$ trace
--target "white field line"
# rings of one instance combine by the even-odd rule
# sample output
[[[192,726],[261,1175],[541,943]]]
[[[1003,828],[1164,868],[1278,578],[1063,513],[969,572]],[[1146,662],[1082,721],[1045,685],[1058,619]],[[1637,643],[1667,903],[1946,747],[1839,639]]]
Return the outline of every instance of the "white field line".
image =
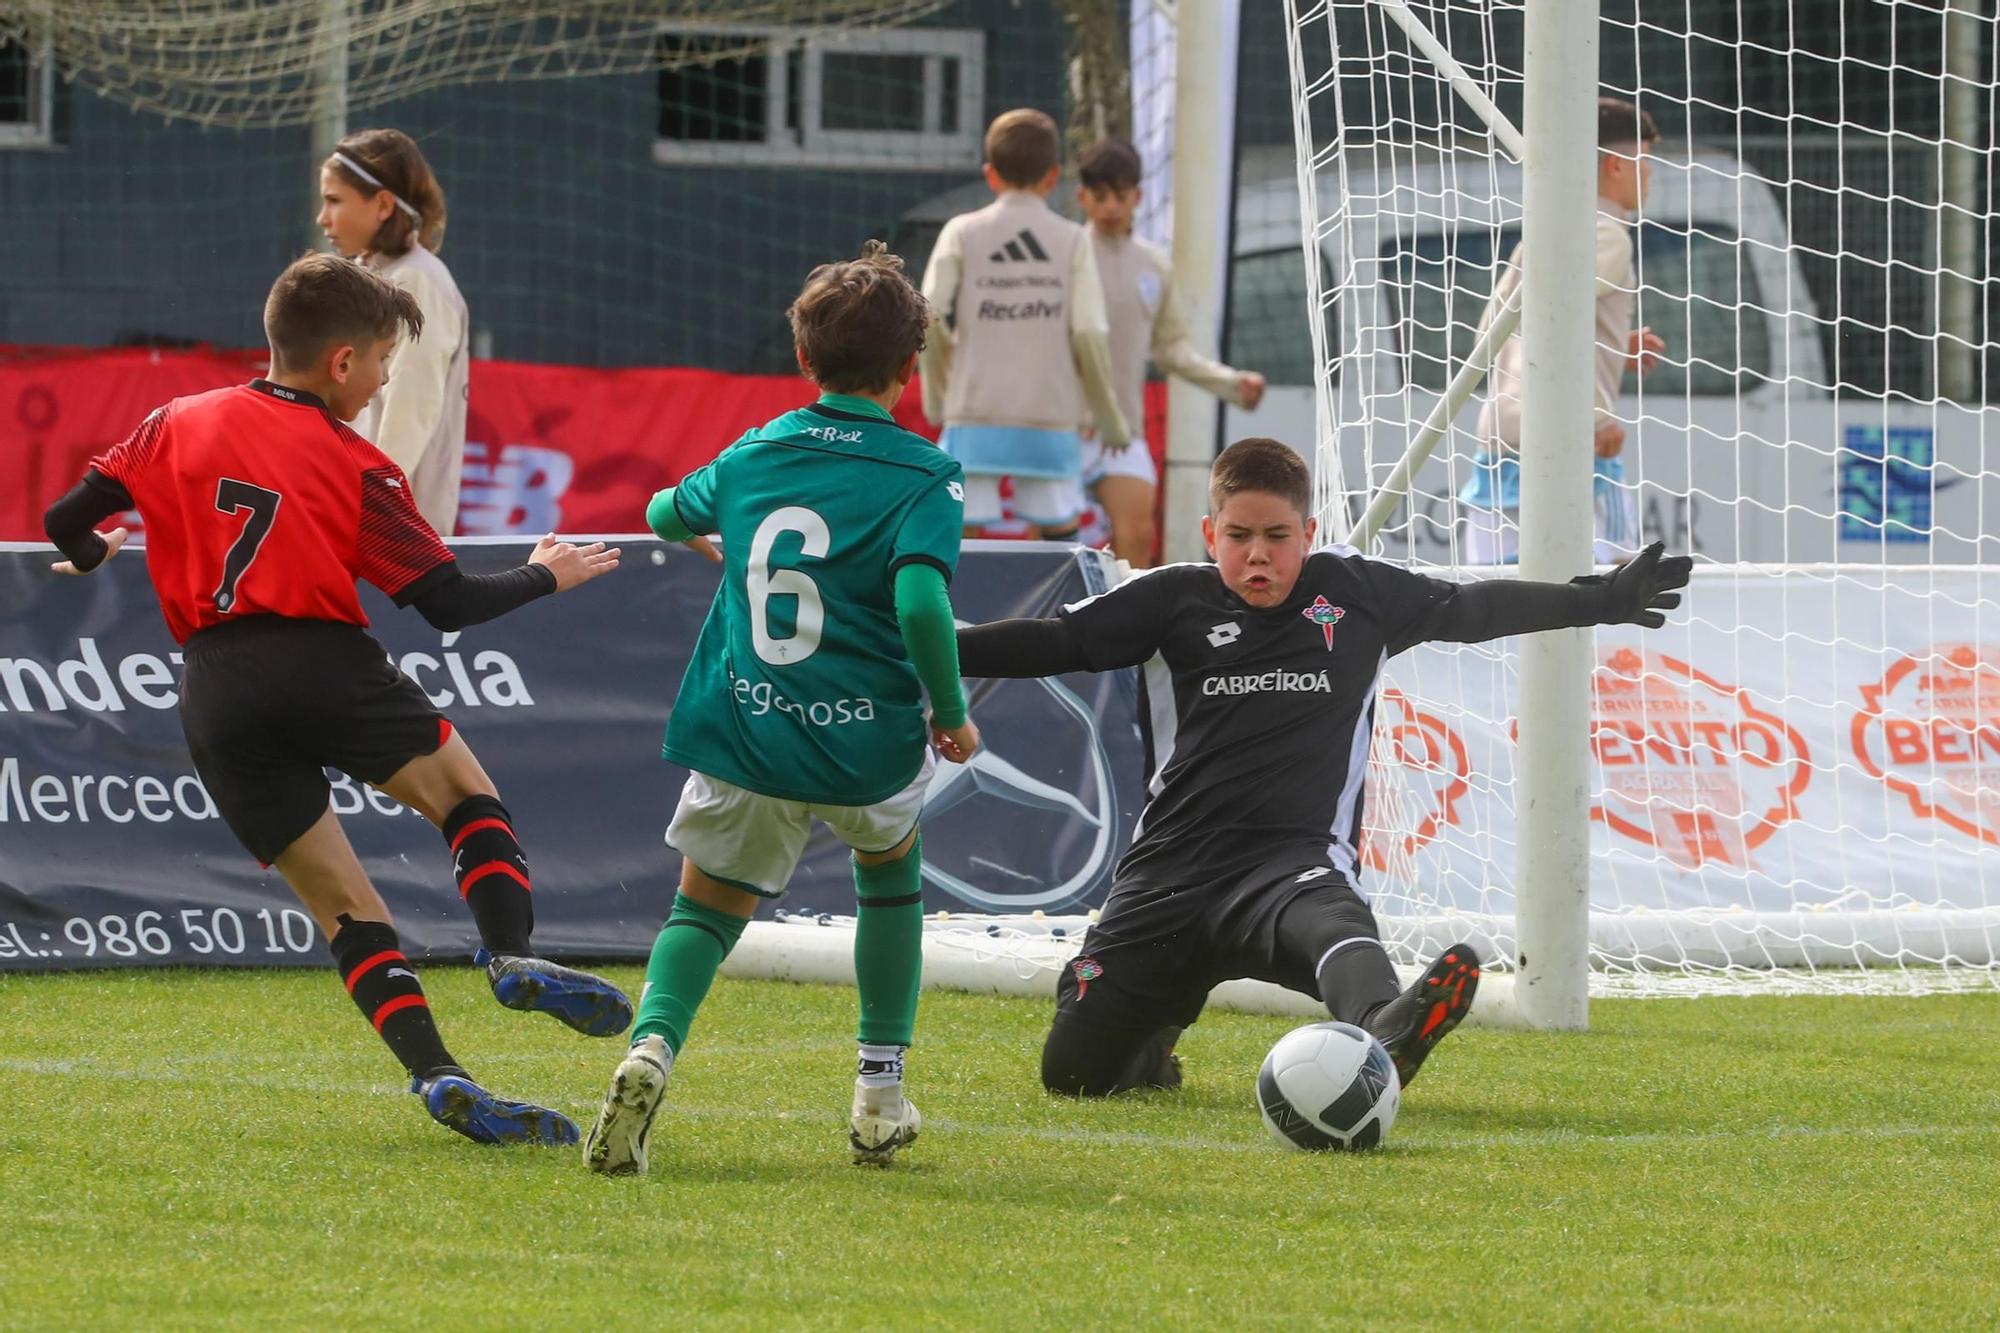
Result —
[[[1871,1126],[1770,1125],[1736,1130],[1688,1131],[1645,1131],[1626,1134],[1589,1134],[1558,1128],[1540,1131],[1514,1130],[1463,1136],[1424,1136],[1427,1145],[1446,1148],[1645,1147],[1735,1142],[1837,1141],[1892,1141],[2000,1136],[2000,1126],[1906,1123]],[[267,1074],[237,1073],[224,1077],[177,1068],[178,1061],[163,1061],[141,1066],[123,1066],[91,1057],[68,1059],[29,1059],[0,1057],[0,1072],[45,1077],[91,1077],[221,1088],[246,1087],[355,1096],[409,1095],[399,1086],[377,1082],[329,1082]],[[925,1129],[949,1133],[1106,1147],[1137,1147],[1230,1153],[1275,1151],[1269,1142],[1055,1126],[997,1125],[927,1116]],[[686,1106],[668,1102],[660,1111],[674,1119],[840,1123],[845,1103],[844,1086],[839,1097],[813,1108]],[[578,1116],[594,1112],[598,1101],[570,1098],[552,1104]],[[218,1056],[187,1057],[185,1063],[220,1064]]]

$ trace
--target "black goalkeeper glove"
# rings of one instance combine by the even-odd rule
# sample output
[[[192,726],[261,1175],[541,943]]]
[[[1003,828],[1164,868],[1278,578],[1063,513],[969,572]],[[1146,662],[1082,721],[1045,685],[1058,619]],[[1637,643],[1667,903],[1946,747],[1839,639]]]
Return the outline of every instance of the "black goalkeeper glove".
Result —
[[[1688,586],[1692,565],[1691,556],[1664,557],[1664,542],[1655,542],[1608,574],[1583,576],[1570,581],[1600,599],[1596,624],[1634,623],[1647,628],[1659,628],[1665,625],[1664,611],[1678,608],[1682,599],[1678,589]]]

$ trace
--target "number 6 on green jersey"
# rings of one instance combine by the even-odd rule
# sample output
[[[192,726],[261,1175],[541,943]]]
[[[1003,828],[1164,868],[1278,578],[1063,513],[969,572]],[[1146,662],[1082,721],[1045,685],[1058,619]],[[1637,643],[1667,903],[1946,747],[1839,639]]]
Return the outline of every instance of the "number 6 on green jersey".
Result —
[[[766,795],[818,803],[867,806],[899,793],[920,772],[929,742],[921,688],[903,642],[892,594],[897,569],[912,562],[928,563],[949,579],[956,567],[963,514],[962,470],[953,459],[864,401],[835,395],[754,430],[673,488],[672,506],[688,531],[724,535],[724,583],[705,622],[670,720],[663,756],[701,772]]]
[[[824,626],[824,607],[817,584],[809,577],[796,569],[771,570],[773,548],[781,534],[796,533],[802,540],[799,554],[802,558],[825,559],[832,543],[826,520],[811,508],[789,506],[772,511],[759,525],[752,540],[745,581],[754,650],[761,660],[779,666],[800,663],[818,650]],[[793,634],[781,637],[772,632],[768,615],[768,600],[775,595],[796,598]]]

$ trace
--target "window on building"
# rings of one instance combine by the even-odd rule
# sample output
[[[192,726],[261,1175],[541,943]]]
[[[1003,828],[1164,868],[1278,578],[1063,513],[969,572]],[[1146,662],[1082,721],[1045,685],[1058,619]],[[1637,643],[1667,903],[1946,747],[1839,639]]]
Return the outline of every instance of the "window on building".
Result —
[[[660,163],[937,170],[976,166],[980,160],[984,70],[984,33],[937,28],[807,33],[782,28],[674,29],[658,35],[664,67],[658,78],[658,119],[654,159]]]
[[[1260,371],[1272,385],[1313,385],[1314,357],[1306,294],[1306,271],[1302,251],[1296,245],[1281,249],[1238,255],[1232,263],[1226,355],[1231,364]],[[1339,325],[1331,294],[1333,287],[1331,268],[1321,255],[1321,290],[1329,302],[1323,325],[1337,342]]]
[[[13,39],[0,40],[0,147],[43,147],[53,143],[55,81],[52,58],[45,48],[37,53]]]

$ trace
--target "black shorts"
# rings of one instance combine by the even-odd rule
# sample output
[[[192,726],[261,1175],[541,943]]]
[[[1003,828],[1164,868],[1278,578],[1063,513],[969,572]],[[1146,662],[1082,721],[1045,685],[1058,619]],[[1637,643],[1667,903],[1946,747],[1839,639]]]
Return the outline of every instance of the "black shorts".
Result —
[[[385,781],[412,759],[436,752],[450,735],[450,726],[418,686],[393,665],[381,645],[357,625],[261,615],[199,631],[187,641],[179,714],[195,768],[225,822],[250,853],[268,866],[327,811],[330,792],[324,769],[331,766],[369,784]]]
[[[1056,1021],[1147,1032],[1193,1024],[1212,989],[1223,981],[1246,978],[1268,981],[1311,995],[1319,994],[1315,975],[1323,934],[1318,913],[1286,913],[1301,899],[1322,905],[1340,923],[1335,933],[1379,933],[1365,901],[1320,852],[1281,855],[1228,884],[1174,889],[1117,888],[1088,932],[1081,952],[1060,975]]]

